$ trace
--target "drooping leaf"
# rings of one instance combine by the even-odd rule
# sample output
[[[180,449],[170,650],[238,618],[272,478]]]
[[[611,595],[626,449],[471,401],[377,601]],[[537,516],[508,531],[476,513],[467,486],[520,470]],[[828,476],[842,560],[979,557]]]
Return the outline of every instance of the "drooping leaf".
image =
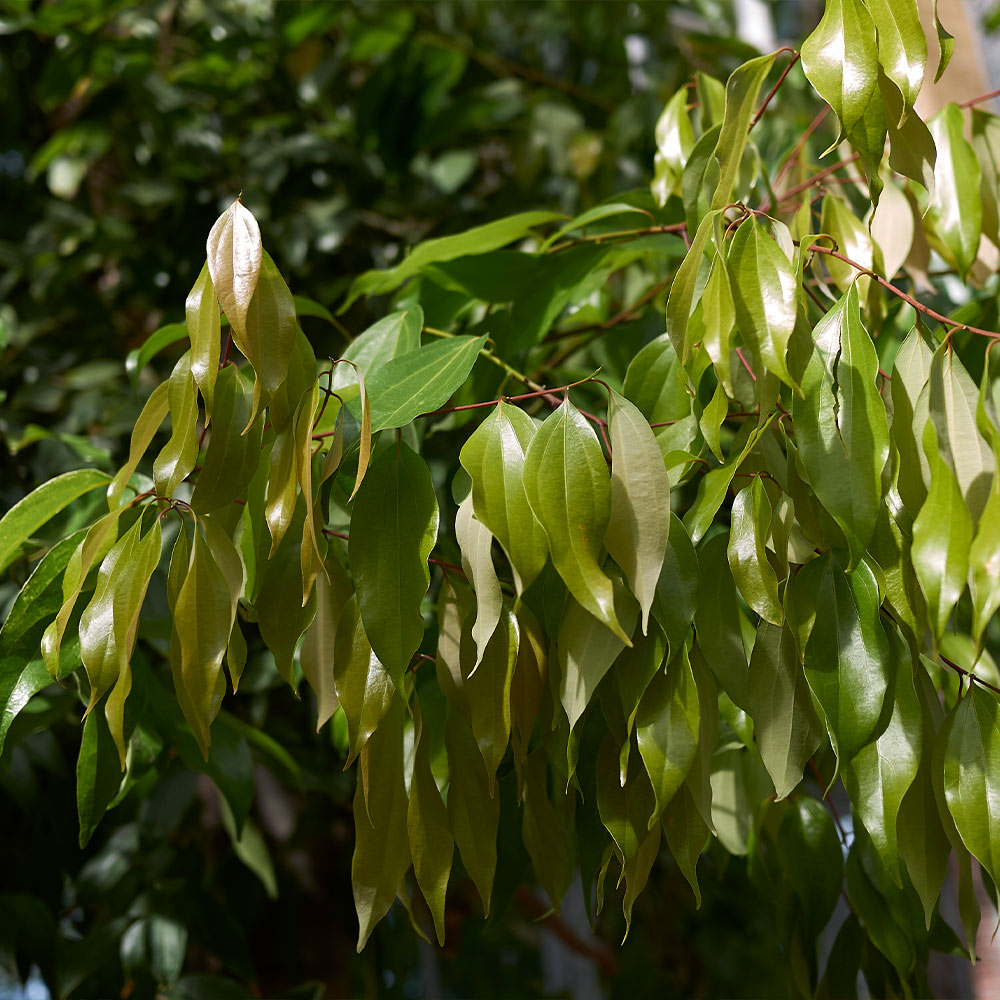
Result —
[[[874,252],[871,234],[866,226],[840,197],[828,194],[823,201],[820,225],[822,232],[835,240],[839,252],[869,270],[874,267]],[[825,256],[824,262],[837,287],[842,293],[847,291],[853,281],[857,281],[859,299],[865,300],[871,279],[868,275],[862,275],[852,266],[831,256]]]
[[[503,599],[492,556],[492,532],[474,516],[472,499],[469,495],[459,506],[455,524],[455,534],[461,550],[463,566],[476,594],[476,617],[471,632],[476,650],[473,671],[479,667],[487,647],[496,629],[503,610]]]
[[[972,636],[980,649],[987,626],[1000,605],[1000,474],[994,473],[992,487],[969,551],[969,584],[973,608]]]
[[[939,58],[934,80],[935,84],[939,81],[949,64],[955,48],[955,39],[942,24],[938,11],[938,0],[933,1],[933,16],[939,48]]]
[[[713,211],[704,216],[698,225],[689,250],[678,268],[671,285],[666,308],[666,330],[677,356],[683,365],[688,362],[693,345],[690,341],[689,330],[689,321],[695,305],[695,294],[703,258],[708,248],[709,240],[713,235],[719,212]]]
[[[128,461],[118,471],[108,489],[108,499],[109,507],[112,511],[119,505],[121,498],[132,475],[134,473],[168,412],[168,381],[159,384],[150,395],[136,421],[131,435]]]
[[[608,732],[599,750],[597,761],[597,802],[601,820],[613,839],[624,866],[628,865],[636,856],[648,833],[649,819],[655,808],[654,792],[639,754],[630,754],[627,778],[624,783],[620,780],[618,746],[613,736]]]
[[[576,601],[627,644],[630,639],[616,617],[612,581],[601,569],[599,557],[610,516],[611,488],[607,467],[601,447],[589,423],[567,399],[546,421],[532,439],[526,452],[523,471],[525,492],[534,515],[545,530],[553,563]]]
[[[79,827],[79,844],[81,848],[86,846],[109,805],[117,795],[123,781],[123,777],[114,740],[106,723],[99,713],[90,713],[83,722],[80,749],[76,766],[76,792]]]
[[[919,17],[916,0],[868,0],[867,6],[877,31],[879,61],[886,75],[898,88],[903,100],[904,110],[899,121],[900,126],[912,110],[923,81],[927,57],[927,43]]]
[[[207,265],[215,292],[238,341],[246,336],[247,313],[256,288],[262,265],[261,235],[256,219],[238,198],[214,223],[207,241]]]
[[[472,503],[475,515],[496,538],[510,560],[518,593],[522,593],[533,581],[544,566],[548,552],[546,535],[531,509],[525,492],[524,475],[524,459],[527,448],[536,431],[535,425],[524,412],[511,404],[501,402],[466,441],[460,452],[460,461],[472,480]]]
[[[800,783],[806,763],[819,747],[823,734],[822,725],[815,712],[791,630],[763,621],[759,624],[750,660],[747,687],[748,711],[754,722],[754,731],[761,757],[775,786],[776,795],[779,800],[788,796]]]
[[[671,512],[667,550],[657,584],[653,608],[654,615],[663,629],[667,642],[667,655],[671,658],[675,655],[695,616],[700,573],[698,557],[683,524],[677,516]]]
[[[404,443],[384,449],[369,469],[355,500],[349,543],[349,555],[362,621],[376,655],[395,681],[399,679],[423,639],[424,625],[419,608],[430,581],[427,559],[434,544],[438,527],[438,506],[427,464]]]
[[[760,477],[755,477],[750,485],[739,491],[733,502],[729,540],[727,552],[734,581],[749,606],[765,620],[775,625],[781,625],[783,615],[778,593],[778,577],[768,559],[766,546],[770,531],[772,508]]]
[[[701,892],[697,877],[697,862],[709,841],[710,831],[694,802],[692,794],[685,784],[670,801],[661,819],[662,828],[671,853],[694,894],[697,908],[701,907]]]
[[[547,758],[543,748],[537,747],[528,757],[526,767],[522,837],[539,883],[544,889],[557,912],[572,878],[572,829],[574,792],[562,793],[556,788],[550,797]]]
[[[7,511],[0,520],[0,572],[9,565],[36,530],[78,498],[98,487],[108,485],[110,476],[96,469],[80,469],[57,476],[35,489]]]
[[[191,344],[190,359],[190,370],[195,382],[205,401],[206,419],[210,419],[213,409],[215,384],[219,371],[219,362],[221,350],[221,326],[218,302],[207,261],[187,297],[185,304],[186,325]]]
[[[611,498],[610,518],[604,537],[604,544],[625,575],[640,605],[643,635],[647,632],[649,615],[663,564],[669,537],[670,493],[669,480],[660,456],[659,448],[646,420],[635,406],[617,393],[611,393],[609,407],[609,433],[612,451]]]
[[[164,497],[172,497],[179,484],[191,473],[197,463],[199,448],[196,427],[199,414],[196,388],[190,369],[190,352],[178,360],[171,374],[168,385],[168,403],[171,422],[171,436],[157,456],[153,464],[154,482],[157,494]]]
[[[670,196],[676,192],[685,165],[695,142],[693,130],[687,108],[688,90],[682,87],[668,102],[657,121],[654,135],[657,148],[654,160],[654,174],[651,190],[658,205],[663,208]]]
[[[351,876],[359,923],[358,952],[362,951],[375,926],[388,911],[395,899],[397,890],[411,863],[407,822],[408,802],[404,778],[403,725],[404,711],[402,699],[394,698],[389,713],[363,749],[360,770],[370,776],[366,782],[359,779],[354,798],[355,847],[352,859]]]

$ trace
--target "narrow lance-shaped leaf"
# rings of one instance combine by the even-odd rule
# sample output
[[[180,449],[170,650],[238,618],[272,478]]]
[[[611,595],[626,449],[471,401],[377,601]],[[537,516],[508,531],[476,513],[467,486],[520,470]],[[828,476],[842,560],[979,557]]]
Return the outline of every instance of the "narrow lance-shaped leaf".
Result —
[[[871,16],[861,0],[828,0],[820,23],[801,46],[802,64],[806,77],[820,95],[833,109],[840,123],[841,136],[829,149],[850,134],[861,121],[877,88],[878,49],[875,26]]]
[[[546,533],[531,510],[526,494],[523,475],[525,453],[537,430],[530,417],[514,405],[501,402],[466,441],[461,450],[460,461],[472,480],[472,503],[475,515],[494,535],[510,560],[519,595],[532,583],[544,566],[548,553]]]
[[[888,726],[875,740],[862,748],[857,755],[843,765],[843,780],[855,810],[890,876],[899,888],[903,885],[897,841],[897,818],[904,795],[916,777],[922,751],[923,716],[913,683],[911,662],[905,644],[890,625],[889,642],[895,677],[893,710]]]
[[[931,466],[931,484],[925,501],[913,525],[913,541],[911,551],[914,567],[928,606],[928,614],[935,644],[941,641],[953,609],[964,589],[969,570],[970,549],[973,539],[972,520],[954,475],[939,453],[937,435],[933,422],[928,421],[924,433],[924,448]]]
[[[983,635],[993,615],[1000,606],[1000,473],[994,472],[990,492],[969,552],[969,583],[973,607],[972,635],[977,645],[977,653],[981,648]],[[986,400],[990,382],[990,367],[988,362],[984,369],[977,412],[977,419],[981,426],[985,426],[991,438],[995,455],[1000,449],[1000,434],[987,412]]]
[[[772,508],[760,477],[755,477],[751,484],[739,492],[733,502],[729,540],[727,552],[734,581],[749,606],[764,619],[779,626],[784,618],[778,594],[778,578],[768,559],[766,545],[770,530]]]
[[[882,472],[889,454],[888,423],[884,404],[877,387],[878,359],[871,339],[861,322],[858,292],[854,283],[813,330],[813,351],[802,379],[803,397],[793,397],[792,411],[799,454],[818,499],[842,529],[850,545],[852,566],[861,559],[873,534],[882,501]]]
[[[96,469],[80,469],[57,476],[34,490],[8,510],[0,520],[0,571],[6,568],[16,557],[22,545],[29,540],[36,530],[78,498],[98,487],[109,484],[108,474]]]
[[[903,113],[899,120],[900,126],[912,110],[923,81],[927,57],[927,43],[919,17],[916,0],[867,0],[867,6],[877,31],[879,61],[888,77],[898,88],[903,100]]]
[[[155,488],[159,496],[172,497],[177,487],[193,470],[197,462],[199,448],[196,427],[199,414],[195,384],[190,371],[190,355],[188,351],[176,364],[169,379],[168,388],[168,402],[171,421],[171,437],[155,459],[153,468]]]
[[[643,635],[647,633],[649,616],[668,543],[670,520],[670,486],[657,443],[648,423],[636,407],[624,397],[612,391],[609,403],[609,434],[612,448],[611,511],[604,541],[609,553],[623,571],[640,605]]]
[[[423,638],[424,628],[420,606],[430,580],[427,559],[436,539],[438,524],[438,505],[427,464],[405,444],[384,449],[369,469],[355,502],[349,542],[349,558],[365,630],[376,654],[394,679],[399,680]]]
[[[445,910],[446,894],[454,853],[454,841],[449,822],[447,809],[438,790],[431,768],[427,737],[425,733],[418,695],[415,691],[411,702],[414,722],[414,748],[407,809],[407,830],[415,877],[431,912],[439,945],[443,945],[445,938]]]
[[[476,618],[471,630],[476,650],[472,672],[477,669],[500,620],[503,609],[503,599],[492,556],[492,533],[473,514],[472,497],[468,496],[460,505],[455,520],[455,534],[461,550],[463,567],[476,595]]]
[[[117,507],[132,475],[135,471],[168,412],[168,394],[169,382],[163,382],[156,387],[147,400],[134,425],[131,437],[128,460],[117,472],[108,489],[108,499],[109,507],[112,511]]]
[[[806,763],[819,747],[823,736],[822,724],[816,715],[791,630],[764,621],[759,624],[750,660],[747,687],[748,710],[754,722],[754,731],[761,757],[774,784],[777,798],[782,799],[788,796],[801,781]]]
[[[319,390],[315,384],[311,391],[304,395],[295,417],[296,476],[305,509],[300,549],[300,562],[303,595],[302,604],[306,604],[312,592],[313,585],[317,575],[325,573],[324,562],[326,551],[326,540],[322,534],[322,527],[326,519],[324,514],[315,504],[313,476],[313,442],[311,437]]]
[[[420,337],[424,322],[423,312],[419,305],[413,305],[385,316],[353,339],[341,355],[334,371],[333,389],[337,390],[355,383],[367,373],[375,371],[394,357],[417,349],[420,345]],[[349,366],[341,367],[341,363],[348,362]]]
[[[273,653],[278,674],[296,691],[297,679],[294,669],[294,655],[298,640],[312,622],[316,607],[316,594],[312,592],[304,605],[302,599],[301,545],[285,543],[263,568],[262,579],[256,600],[257,620],[262,640]],[[300,528],[303,511],[300,505],[295,526]]]
[[[736,324],[735,308],[725,258],[721,253],[717,253],[713,261],[712,268],[701,299],[702,317],[704,332],[702,344],[713,363],[716,376],[728,397],[735,397],[730,367],[730,351]]]
[[[610,515],[611,489],[607,467],[601,447],[588,422],[567,399],[546,421],[533,438],[525,455],[524,474],[525,491],[532,510],[546,532],[553,563],[576,601],[628,644],[629,638],[616,617],[612,582],[601,569],[599,558]]]
[[[939,48],[939,56],[938,65],[935,73],[934,82],[938,82],[945,71],[954,52],[955,44],[955,38],[947,30],[941,22],[938,11],[939,0],[933,0],[933,15]]]
[[[688,90],[682,87],[668,102],[657,121],[654,134],[657,148],[654,158],[654,175],[651,187],[652,194],[660,207],[664,206],[671,195],[676,192],[684,166],[694,145],[694,134],[687,108]]]
[[[671,285],[666,307],[666,329],[676,353],[682,364],[686,364],[690,357],[692,346],[688,333],[689,321],[695,305],[695,293],[702,261],[708,247],[709,240],[713,235],[719,212],[714,211],[707,214],[699,224],[689,250],[678,268]]]
[[[960,700],[947,718],[939,736],[943,744],[943,784],[948,808],[964,844],[995,882],[1000,875],[1000,707],[994,694],[973,683],[970,690]]]
[[[965,276],[977,256],[982,225],[982,203],[980,193],[981,170],[974,149],[965,137],[965,117],[958,105],[951,103],[928,123],[937,149],[935,172],[935,190],[927,213],[933,219],[935,229],[954,259],[961,276]]]
[[[402,699],[396,698],[386,719],[362,752],[361,770],[371,776],[366,803],[364,791],[365,782],[359,780],[354,799],[355,847],[350,870],[359,925],[358,952],[362,951],[375,926],[388,911],[395,899],[397,890],[410,865],[410,855],[407,822],[408,803],[404,775],[403,726],[404,711]]]
[[[667,658],[675,656],[695,616],[700,573],[698,558],[684,525],[671,511],[668,546],[656,590],[653,613],[663,629],[667,642]]]
[[[734,185],[748,140],[748,133],[752,117],[756,109],[758,93],[774,62],[775,53],[754,58],[744,63],[733,72],[727,81],[724,117],[715,155],[719,165],[719,180],[712,202],[712,209],[723,209],[732,199]]]
[[[216,295],[230,323],[238,342],[245,340],[247,313],[257,285],[262,263],[261,234],[256,220],[238,198],[219,218],[213,226],[207,241],[207,266]]]
[[[186,325],[191,344],[190,361],[190,371],[205,401],[206,423],[210,420],[213,409],[215,384],[219,371],[219,362],[221,350],[221,325],[218,302],[207,262],[201,271],[185,302]]]

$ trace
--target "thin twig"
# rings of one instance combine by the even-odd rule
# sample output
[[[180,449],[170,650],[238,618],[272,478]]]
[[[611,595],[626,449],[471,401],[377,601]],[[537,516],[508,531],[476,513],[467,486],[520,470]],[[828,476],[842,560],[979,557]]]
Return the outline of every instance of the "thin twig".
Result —
[[[751,131],[760,119],[769,104],[783,83],[789,72],[800,59],[800,53],[789,47],[785,47],[776,51],[775,56],[784,51],[789,51],[794,52],[794,56],[787,65],[753,117],[747,131]]]
[[[1000,96],[1000,89],[998,89],[971,99],[965,102],[958,104],[960,108],[966,109]]]

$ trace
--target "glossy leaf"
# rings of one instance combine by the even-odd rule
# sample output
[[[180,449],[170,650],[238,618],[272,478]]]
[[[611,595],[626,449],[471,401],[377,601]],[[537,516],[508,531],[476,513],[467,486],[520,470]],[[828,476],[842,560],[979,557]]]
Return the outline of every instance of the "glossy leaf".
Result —
[[[207,261],[187,297],[185,304],[186,326],[191,345],[190,358],[190,368],[192,376],[205,402],[207,420],[212,416],[215,384],[218,375],[221,349],[221,326],[218,302]]]
[[[654,616],[663,628],[667,643],[668,656],[672,658],[677,652],[695,616],[700,573],[698,557],[684,526],[678,517],[671,511],[668,544],[657,585],[653,608]]]
[[[759,624],[750,660],[747,681],[747,695],[748,711],[754,722],[754,732],[762,760],[774,784],[777,798],[785,799],[801,782],[805,765],[819,747],[823,736],[822,724],[816,714],[791,630],[764,621]]]
[[[600,560],[603,539],[610,519],[611,487],[603,451],[589,423],[567,399],[545,422],[532,439],[526,452],[523,472],[525,492],[534,515],[545,530],[553,563],[577,602],[627,644],[630,638],[616,617],[612,582],[601,569]]]
[[[1000,606],[1000,475],[994,473],[993,484],[969,551],[969,584],[973,607],[972,635],[979,649],[985,631],[994,614]]]
[[[660,456],[660,451],[649,425],[636,407],[622,396],[612,392],[609,405],[609,432],[612,454],[610,519],[604,537],[604,544],[623,572],[640,605],[643,635],[647,632],[649,615],[663,564],[669,536],[670,494],[669,480]]]
[[[685,165],[695,142],[693,130],[687,108],[688,92],[682,87],[668,102],[657,121],[654,135],[657,148],[654,160],[654,175],[651,187],[654,198],[659,206],[664,206],[670,196],[676,192]]]
[[[367,374],[378,370],[391,359],[419,348],[421,331],[423,326],[423,311],[418,305],[393,312],[379,320],[351,341],[339,358],[344,361],[350,361],[352,365],[339,365],[334,369],[333,388],[338,390],[354,383]]]
[[[355,500],[348,551],[362,619],[373,649],[394,680],[399,680],[423,638],[423,620],[419,609],[430,580],[427,559],[434,544],[438,527],[438,507],[429,471],[423,460],[404,444],[384,449],[369,469]]]
[[[681,872],[691,887],[695,897],[696,906],[700,909],[702,897],[697,875],[697,862],[708,843],[710,831],[695,804],[691,793],[686,785],[682,785],[679,791],[671,800],[660,820],[669,849]]]
[[[778,581],[776,573],[768,559],[766,545],[770,533],[772,508],[761,479],[755,476],[750,485],[740,490],[733,502],[729,540],[727,552],[734,581],[749,606],[765,620],[779,626],[784,618],[778,592]]]
[[[157,456],[153,464],[154,483],[158,496],[172,497],[179,484],[191,473],[197,463],[199,448],[196,427],[199,415],[196,388],[190,369],[190,356],[187,352],[176,364],[171,374],[168,385],[168,403],[171,422],[171,436]]]
[[[168,412],[168,383],[161,383],[151,393],[137,419],[131,435],[128,461],[117,472],[108,489],[108,499],[109,507],[112,511],[118,506],[130,479],[136,470]]]
[[[898,88],[903,99],[904,111],[900,124],[912,110],[923,81],[927,57],[927,43],[919,17],[916,0],[868,0],[867,6],[877,31],[879,61],[888,77]]]
[[[525,452],[536,432],[535,425],[525,413],[514,405],[501,402],[466,441],[460,452],[460,461],[472,480],[472,503],[476,516],[492,533],[508,556],[519,595],[530,585],[544,566],[548,552],[546,534],[533,513],[527,499],[523,477]]]
[[[709,242],[714,233],[718,212],[713,211],[704,216],[698,225],[689,250],[677,270],[670,288],[666,309],[666,330],[677,356],[683,365],[687,363],[693,346],[689,336],[689,320],[696,304],[695,293],[703,258],[708,248]]]
[[[462,552],[462,561],[468,578],[476,594],[476,618],[471,630],[476,650],[472,672],[478,669],[488,645],[495,632],[503,610],[503,599],[492,556],[492,533],[473,515],[473,503],[470,495],[459,506],[455,523],[455,535]]]
[[[934,82],[938,82],[945,71],[954,52],[955,44],[955,39],[945,28],[940,19],[938,10],[939,0],[933,0],[933,16],[939,48],[939,56],[938,65],[935,73]]]
[[[262,267],[262,247],[259,227],[252,213],[237,199],[219,218],[211,229],[207,242],[207,265],[215,292],[238,341],[246,336],[247,315]]]

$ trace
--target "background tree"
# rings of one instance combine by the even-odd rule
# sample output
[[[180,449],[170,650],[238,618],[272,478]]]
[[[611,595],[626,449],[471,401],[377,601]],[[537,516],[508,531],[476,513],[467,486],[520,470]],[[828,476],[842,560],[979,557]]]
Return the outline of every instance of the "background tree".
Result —
[[[247,10],[59,4],[11,9],[3,77],[52,133],[43,144],[23,127],[2,160],[21,211],[5,218],[8,507],[0,532],[9,606],[0,639],[0,780],[10,815],[0,942],[21,973],[35,963],[55,994],[217,996],[228,990],[362,992],[541,993],[539,959],[524,921],[560,905],[571,882],[600,936],[549,921],[574,948],[597,959],[613,992],[851,994],[859,968],[874,994],[924,992],[929,952],[962,953],[979,923],[971,859],[993,888],[997,581],[995,377],[996,125],[975,98],[924,125],[913,106],[928,59],[915,8],[838,0],[800,49],[759,56],[717,33],[687,34],[682,56],[664,46],[663,20],[718,7],[618,6],[303,5]],[[950,853],[958,859],[958,922],[944,921],[937,900]],[[443,939],[447,963],[401,926]],[[931,67],[947,62],[950,39],[941,27]]]

